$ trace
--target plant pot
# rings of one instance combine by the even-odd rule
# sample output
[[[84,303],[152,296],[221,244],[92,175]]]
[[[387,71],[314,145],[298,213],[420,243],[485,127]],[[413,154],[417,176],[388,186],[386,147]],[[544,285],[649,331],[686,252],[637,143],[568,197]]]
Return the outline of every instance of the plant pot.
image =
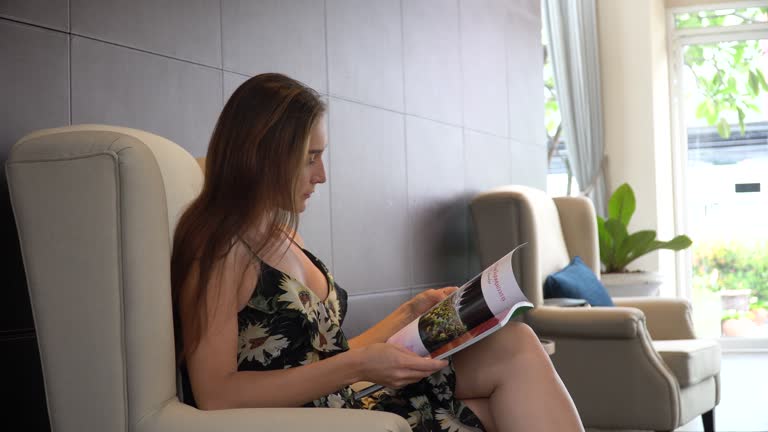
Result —
[[[722,332],[722,336],[731,337],[748,337],[752,335],[757,328],[757,325],[751,320],[747,318],[738,318],[736,319],[729,319],[723,320],[721,324]]]
[[[601,273],[601,281],[611,297],[659,296],[659,288],[664,281],[663,275],[657,272],[626,272],[622,273]]]

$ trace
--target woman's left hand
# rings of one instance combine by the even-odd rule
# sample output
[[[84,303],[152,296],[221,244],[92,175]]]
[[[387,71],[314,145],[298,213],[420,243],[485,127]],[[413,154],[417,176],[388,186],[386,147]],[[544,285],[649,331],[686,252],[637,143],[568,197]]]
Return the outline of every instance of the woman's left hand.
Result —
[[[425,290],[414,297],[403,305],[407,306],[412,320],[419,316],[444,299],[457,290],[457,286],[451,286],[442,288]]]
[[[422,292],[402,304],[394,311],[381,321],[366,331],[349,341],[351,348],[361,348],[375,343],[387,341],[391,336],[457,290],[457,286],[450,286],[436,289],[429,289]]]

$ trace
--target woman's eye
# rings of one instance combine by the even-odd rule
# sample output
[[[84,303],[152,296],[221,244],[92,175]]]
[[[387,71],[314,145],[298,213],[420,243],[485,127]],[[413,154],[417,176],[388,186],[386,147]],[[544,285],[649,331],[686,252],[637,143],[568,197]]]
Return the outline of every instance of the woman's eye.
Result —
[[[308,164],[311,165],[315,164],[319,158],[320,157],[318,153],[313,153],[309,155],[309,157]]]

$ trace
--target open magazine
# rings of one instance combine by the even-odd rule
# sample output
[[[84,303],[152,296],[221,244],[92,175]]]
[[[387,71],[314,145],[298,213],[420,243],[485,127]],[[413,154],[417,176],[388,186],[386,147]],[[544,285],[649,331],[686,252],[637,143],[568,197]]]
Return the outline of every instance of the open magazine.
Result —
[[[533,304],[526,298],[519,286],[512,268],[512,257],[525,243],[520,245],[460,287],[454,292],[389,338],[386,342],[400,345],[421,356],[443,359],[475,343],[503,327],[512,318],[532,308]],[[382,385],[372,385],[354,395],[359,399],[381,389]]]

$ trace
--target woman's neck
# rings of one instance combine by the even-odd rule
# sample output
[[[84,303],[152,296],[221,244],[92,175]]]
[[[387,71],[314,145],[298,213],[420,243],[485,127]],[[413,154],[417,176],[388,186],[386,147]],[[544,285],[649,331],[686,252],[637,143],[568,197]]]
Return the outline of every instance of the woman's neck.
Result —
[[[265,222],[253,227],[240,236],[246,244],[260,259],[270,261],[278,261],[290,248],[291,243],[296,243],[293,239],[294,236],[288,227],[281,226],[274,230]]]

